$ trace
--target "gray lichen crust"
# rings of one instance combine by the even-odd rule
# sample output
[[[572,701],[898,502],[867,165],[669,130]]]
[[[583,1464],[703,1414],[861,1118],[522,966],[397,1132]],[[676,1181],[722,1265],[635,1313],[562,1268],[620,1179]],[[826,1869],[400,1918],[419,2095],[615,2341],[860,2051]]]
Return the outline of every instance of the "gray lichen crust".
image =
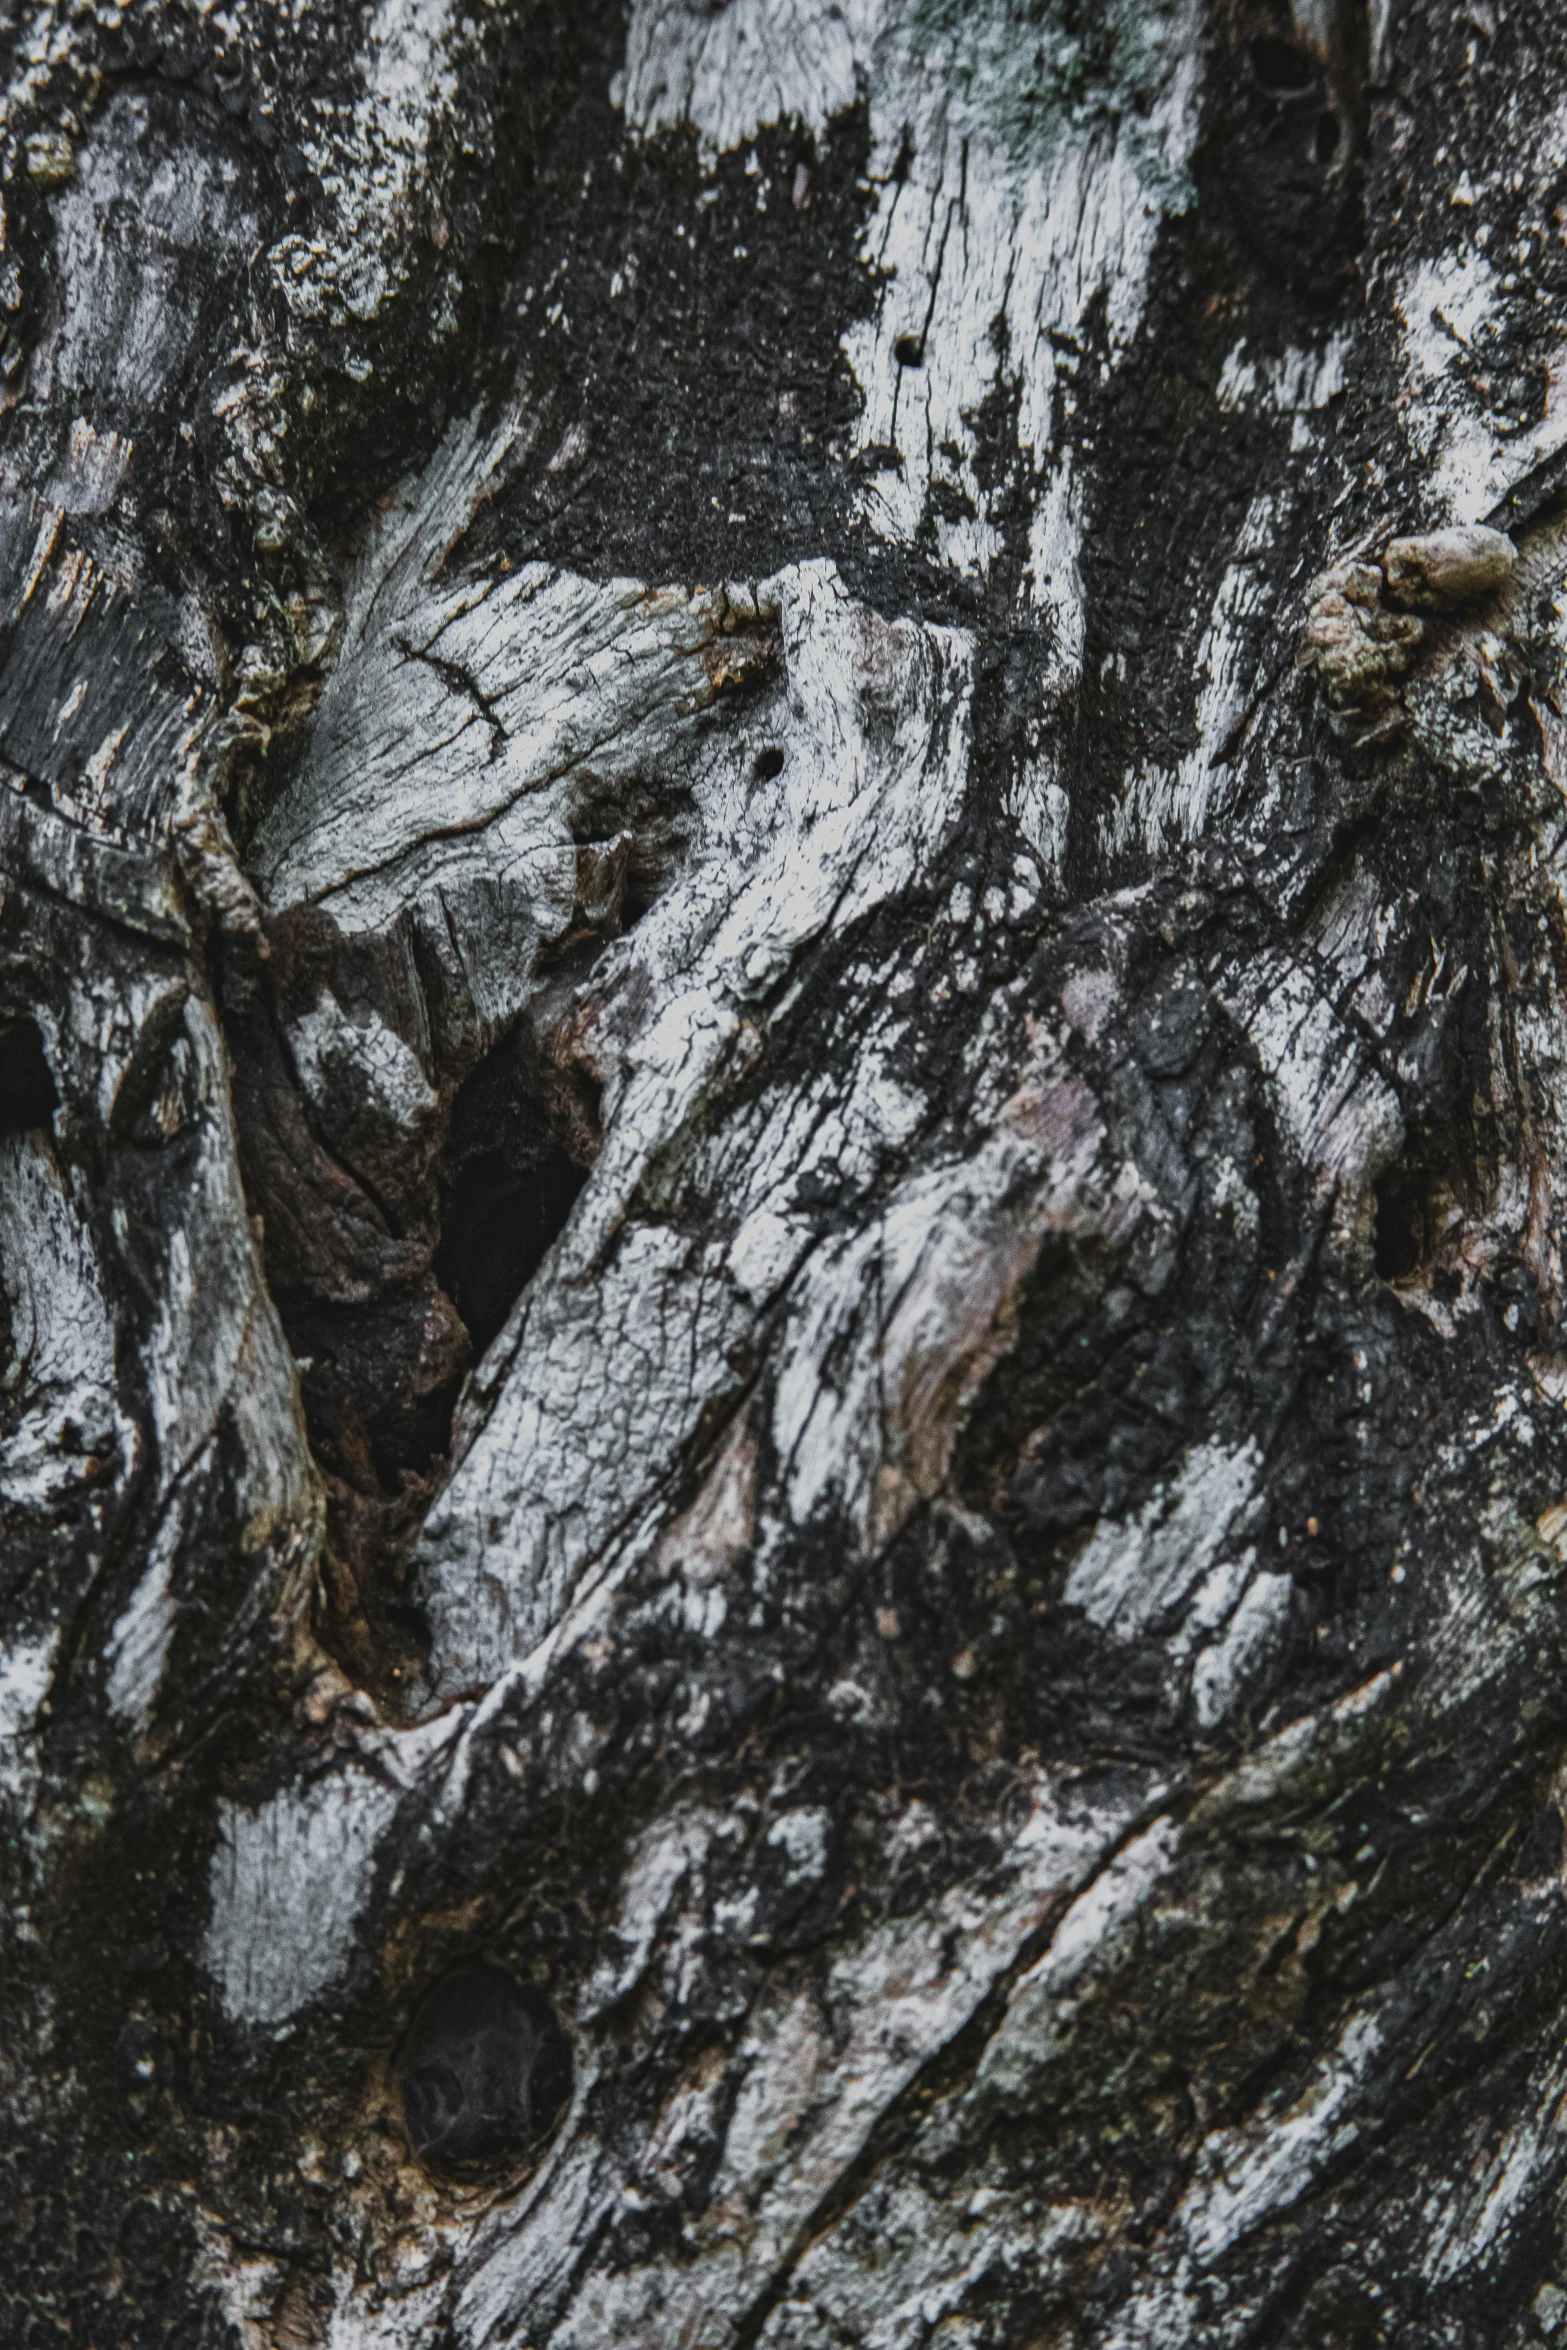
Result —
[[[0,37],[0,2340],[239,2350],[1351,2350],[1512,2350],[1567,2337],[1567,1127],[1567,27],[1558,8],[929,0],[233,0],[33,1]]]

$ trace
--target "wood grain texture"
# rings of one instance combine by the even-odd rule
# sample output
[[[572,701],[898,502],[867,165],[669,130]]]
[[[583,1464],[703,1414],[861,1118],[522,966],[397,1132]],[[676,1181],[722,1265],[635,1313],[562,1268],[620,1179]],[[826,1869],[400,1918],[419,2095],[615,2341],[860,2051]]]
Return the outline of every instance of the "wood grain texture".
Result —
[[[1400,0],[483,0],[34,2],[0,27],[0,1984],[0,2342],[194,2350],[1371,2350],[1516,2350],[1567,2335],[1567,1794],[1567,33],[1548,5],[1423,10]],[[421,2162],[400,2093],[415,2016],[423,2134],[484,2158]],[[484,2107],[491,2028],[542,2070]]]

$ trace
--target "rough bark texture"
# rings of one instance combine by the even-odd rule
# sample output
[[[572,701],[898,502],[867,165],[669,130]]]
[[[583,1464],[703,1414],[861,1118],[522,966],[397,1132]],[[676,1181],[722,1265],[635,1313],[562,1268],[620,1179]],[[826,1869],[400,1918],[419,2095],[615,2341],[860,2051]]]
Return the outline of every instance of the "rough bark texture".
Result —
[[[307,0],[21,0],[5,13],[0,471],[0,1949],[0,2336],[6,2343],[356,2350],[1180,2350],[1502,2349],[1567,2337],[1567,23],[1556,0]]]

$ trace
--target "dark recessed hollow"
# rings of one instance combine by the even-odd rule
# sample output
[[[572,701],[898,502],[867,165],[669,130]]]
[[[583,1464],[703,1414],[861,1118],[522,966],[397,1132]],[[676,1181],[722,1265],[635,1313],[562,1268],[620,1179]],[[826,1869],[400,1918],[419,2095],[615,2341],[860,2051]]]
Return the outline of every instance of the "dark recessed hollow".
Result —
[[[1373,1261],[1377,1277],[1390,1282],[1409,1278],[1418,1270],[1427,1252],[1429,1215],[1426,1186],[1406,1169],[1393,1169],[1378,1180],[1375,1189],[1376,1205],[1373,1232]]]
[[[555,1145],[534,1160],[519,1165],[505,1150],[475,1154],[461,1165],[451,1185],[436,1266],[438,1276],[470,1332],[476,1356],[484,1352],[503,1328],[511,1309],[565,1223],[584,1180],[582,1171]]]
[[[313,1446],[323,1464],[339,1474],[370,1468],[387,1495],[397,1495],[404,1470],[421,1476],[449,1445],[453,1406],[470,1357],[449,1311],[437,1316],[423,1297],[394,1292],[353,1306],[315,1299],[285,1298],[280,1309],[291,1348],[303,1365],[302,1392]]]
[[[901,367],[915,369],[922,367],[924,359],[924,339],[922,335],[906,334],[896,338],[894,344],[894,356]]]
[[[764,781],[773,779],[781,772],[785,762],[785,755],[782,749],[777,747],[768,747],[757,754],[754,763],[754,774],[757,780]]]
[[[1329,163],[1337,152],[1340,138],[1340,128],[1338,118],[1330,112],[1325,112],[1318,120],[1315,132],[1315,148],[1317,160],[1323,164]]]
[[[51,1127],[58,1096],[46,1057],[41,1032],[34,1020],[25,1019],[0,1027],[0,1133],[13,1133]]]
[[[441,1234],[435,1260],[436,1275],[469,1330],[476,1357],[498,1336],[516,1300],[565,1224],[586,1172],[554,1133],[526,1027],[515,1030],[476,1068],[456,1097],[442,1189]]]
[[[1275,95],[1296,95],[1312,86],[1314,76],[1311,61],[1285,42],[1265,37],[1251,41],[1249,48],[1251,65],[1257,80],[1264,89]]]
[[[396,2066],[408,2134],[420,2159],[432,2167],[459,2173],[515,2159],[539,2145],[553,2128],[570,2097],[574,2068],[570,2039],[544,1996],[488,1960],[467,1961],[437,1981],[418,2002],[397,2055]]]

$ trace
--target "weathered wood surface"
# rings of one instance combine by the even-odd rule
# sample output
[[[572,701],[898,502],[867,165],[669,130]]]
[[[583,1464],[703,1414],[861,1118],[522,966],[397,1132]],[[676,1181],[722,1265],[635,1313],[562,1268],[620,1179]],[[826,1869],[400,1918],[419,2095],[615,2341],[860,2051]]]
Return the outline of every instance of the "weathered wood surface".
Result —
[[[6,15],[0,458],[0,1866],[0,2340],[30,2344],[749,2350],[1152,2350],[1525,2345],[1567,2334],[1567,1901],[1561,1772],[1567,1735],[1567,25],[1548,0],[1211,0],[356,0],[33,4]],[[526,2154],[439,2169],[445,2073],[402,2104],[399,2063],[451,2048],[429,1988],[477,1959],[548,2128]]]

